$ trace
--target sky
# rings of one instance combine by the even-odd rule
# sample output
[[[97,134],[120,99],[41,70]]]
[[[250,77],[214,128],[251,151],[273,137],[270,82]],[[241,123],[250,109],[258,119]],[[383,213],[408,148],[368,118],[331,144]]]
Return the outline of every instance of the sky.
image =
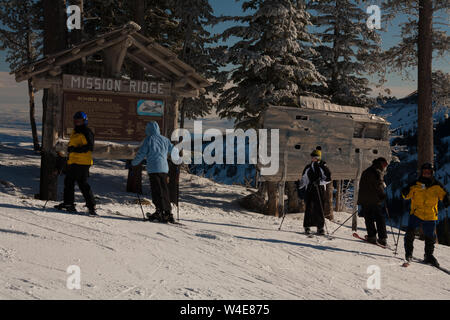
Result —
[[[28,108],[28,99],[26,82],[16,83],[13,76],[9,75],[10,70],[5,60],[5,52],[0,50],[0,108]],[[392,90],[392,95],[400,98],[405,96],[416,90],[416,70],[410,74],[412,79],[408,80],[397,74],[393,73],[388,74],[388,83],[384,86]],[[240,15],[247,14],[242,12],[242,1],[228,0],[209,0],[216,16],[225,15]],[[384,49],[389,48],[400,40],[400,28],[397,26],[405,21],[408,17],[399,15],[392,23],[387,32],[381,33],[382,39],[382,45]],[[450,56],[445,57],[445,58],[433,61],[433,70],[441,70],[445,72],[450,72]],[[217,25],[212,29],[212,33],[218,34],[233,24],[230,22]],[[37,97],[37,115],[41,114],[40,111],[40,94]],[[371,4],[376,4],[380,1],[367,1],[367,6]],[[382,16],[382,25],[387,24],[383,19],[383,12],[381,12]],[[373,78],[368,79],[374,83],[377,79]]]

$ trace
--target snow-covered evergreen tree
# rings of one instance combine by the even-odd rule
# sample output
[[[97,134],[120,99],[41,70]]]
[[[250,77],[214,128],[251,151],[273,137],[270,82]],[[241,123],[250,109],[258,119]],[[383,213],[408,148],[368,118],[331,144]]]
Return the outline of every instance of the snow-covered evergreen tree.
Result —
[[[4,0],[0,0],[0,50],[7,50],[6,61],[9,65],[12,71],[23,65],[31,63],[38,59],[42,53],[42,30],[40,30],[41,24],[42,10],[36,1]],[[30,113],[30,122],[32,131],[34,150],[40,150],[35,120],[35,107],[34,90],[31,78],[28,81],[28,89]]]
[[[233,36],[240,38],[226,53],[226,62],[234,67],[230,72],[229,80],[234,85],[221,93],[218,108],[219,115],[224,118],[235,119],[239,127],[259,127],[261,113],[269,104],[286,105],[295,105],[299,95],[312,94],[308,90],[310,86],[317,83],[325,86],[325,78],[317,71],[315,66],[308,58],[316,53],[311,45],[316,42],[316,37],[310,34],[307,29],[311,24],[311,18],[305,7],[304,1],[288,0],[250,0],[244,2],[242,6],[244,12],[255,11],[250,14],[242,17],[234,17],[233,20],[242,24],[225,30],[222,36],[225,41]]]
[[[193,119],[205,116],[210,113],[214,105],[213,97],[223,84],[223,80],[219,68],[221,66],[215,57],[217,56],[216,52],[222,48],[213,46],[213,39],[210,33],[206,29],[207,26],[212,25],[215,21],[212,8],[207,0],[173,0],[172,4],[174,15],[179,22],[178,27],[180,33],[184,34],[183,46],[179,55],[180,59],[195,68],[197,72],[206,78],[211,80],[214,84],[206,88],[206,93],[196,98],[186,98],[181,101],[180,110],[180,127],[184,127],[184,119],[187,118]]]
[[[383,7],[389,14],[387,18],[392,19],[400,13],[408,14],[408,22],[403,24],[401,32],[402,40],[384,53],[384,59],[393,70],[408,74],[412,67],[417,67],[418,99],[418,109],[417,113],[418,123],[417,141],[418,149],[418,169],[424,163],[434,161],[434,138],[432,100],[433,96],[432,91],[432,62],[434,57],[447,55],[450,48],[450,37],[445,30],[440,29],[443,25],[448,28],[448,21],[439,15],[450,7],[450,0],[388,0],[383,3]]]
[[[383,58],[391,69],[408,77],[412,67],[413,68],[418,66],[418,49],[417,45],[418,39],[419,0],[387,0],[383,2],[382,10],[385,14],[385,18],[389,21],[394,19],[400,14],[408,16],[408,22],[401,24],[401,41],[382,54]],[[450,47],[450,36],[447,31],[449,26],[448,18],[450,5],[450,0],[432,0],[433,10],[433,58],[443,57],[449,53]]]
[[[328,88],[319,88],[319,92],[327,94],[332,102],[345,105],[360,106],[367,106],[375,103],[374,99],[369,98],[368,94],[372,91],[369,86],[368,74],[375,73],[380,70],[380,47],[381,39],[377,32],[368,28],[366,24],[367,14],[359,4],[352,0],[312,0],[307,3],[313,17],[313,22],[317,30],[317,34],[322,43],[315,49],[321,54],[313,60],[318,69],[327,79]]]

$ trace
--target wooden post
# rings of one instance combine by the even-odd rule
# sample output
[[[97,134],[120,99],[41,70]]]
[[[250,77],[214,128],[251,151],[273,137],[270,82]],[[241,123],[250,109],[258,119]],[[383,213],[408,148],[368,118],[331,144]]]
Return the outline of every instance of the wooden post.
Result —
[[[363,153],[363,149],[361,148],[360,147],[359,156],[357,174],[356,178],[354,182],[354,191],[353,202],[354,200],[353,212],[356,212],[358,208],[358,203],[357,205],[358,200],[359,184],[362,172]],[[358,215],[354,213],[352,220],[352,231],[357,231],[357,225]],[[366,127],[364,126],[362,130],[362,138],[364,139],[365,135]]]
[[[283,156],[283,171],[282,178],[279,185],[279,192],[280,206],[280,210],[278,210],[279,216],[283,216],[285,213],[285,199],[284,201],[286,183],[287,167],[287,157],[288,153],[285,149]]]
[[[171,139],[172,132],[178,127],[178,113],[179,101],[176,95],[172,95],[171,103],[165,108],[164,130],[167,138]],[[169,187],[170,198],[172,203],[177,203],[177,196],[179,185],[179,173],[177,173],[177,166],[172,163],[169,163],[169,183],[168,187]]]
[[[286,184],[288,196],[288,212],[291,213],[296,213],[300,212],[300,208],[298,195],[297,190],[295,183],[295,182],[290,181],[286,183]]]
[[[43,125],[42,150],[41,156],[40,189],[39,198],[42,200],[57,200],[57,191],[58,173],[56,165],[57,156],[55,150],[55,146],[57,138],[57,125],[59,122],[56,118],[56,113],[57,109],[62,108],[62,99],[60,86],[52,85],[50,89],[48,89],[47,103],[44,111],[45,113],[45,119]]]
[[[328,184],[327,183],[325,192],[324,211],[325,211],[324,214],[325,218],[329,219],[329,220],[333,221],[334,217],[333,210],[333,184],[332,182]]]
[[[273,215],[279,217],[279,212],[278,207],[279,205],[277,188],[278,182],[268,181],[267,184],[268,202],[266,206],[264,214],[269,215]]]
[[[341,205],[342,207],[342,180],[336,180],[336,187],[335,206],[335,211],[337,212],[341,212],[342,210]]]

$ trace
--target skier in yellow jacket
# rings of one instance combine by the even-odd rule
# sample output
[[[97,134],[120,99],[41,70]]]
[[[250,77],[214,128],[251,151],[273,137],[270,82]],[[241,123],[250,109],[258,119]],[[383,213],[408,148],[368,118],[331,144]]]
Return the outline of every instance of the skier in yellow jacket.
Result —
[[[433,255],[436,238],[436,222],[438,219],[438,202],[441,200],[446,208],[450,205],[450,197],[444,186],[433,177],[434,170],[433,165],[429,163],[424,163],[421,168],[421,173],[419,179],[407,187],[402,190],[402,195],[404,199],[411,199],[411,211],[408,225],[404,240],[405,252],[405,257],[408,262],[412,261],[413,247],[413,243],[415,236],[415,229],[421,225],[424,232],[425,240],[425,253],[424,262],[439,267],[439,263]]]
[[[68,156],[66,176],[64,182],[64,202],[54,207],[61,210],[66,210],[70,212],[77,212],[74,203],[74,189],[75,183],[76,181],[85,199],[89,211],[89,215],[96,216],[95,200],[90,186],[87,181],[89,174],[89,169],[93,162],[92,153],[94,145],[94,133],[87,127],[88,121],[86,113],[80,111],[74,114],[74,129],[70,137],[68,145]]]

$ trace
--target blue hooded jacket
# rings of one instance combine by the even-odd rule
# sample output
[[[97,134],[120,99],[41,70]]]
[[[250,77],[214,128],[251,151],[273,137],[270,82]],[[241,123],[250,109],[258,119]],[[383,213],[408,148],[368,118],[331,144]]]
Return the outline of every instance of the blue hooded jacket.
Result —
[[[169,139],[161,135],[159,126],[156,122],[152,121],[147,124],[146,129],[146,137],[138,151],[135,158],[132,162],[132,165],[135,166],[142,162],[146,157],[147,161],[147,165],[146,165],[148,173],[168,173],[169,170],[167,158],[173,149],[173,145]]]

